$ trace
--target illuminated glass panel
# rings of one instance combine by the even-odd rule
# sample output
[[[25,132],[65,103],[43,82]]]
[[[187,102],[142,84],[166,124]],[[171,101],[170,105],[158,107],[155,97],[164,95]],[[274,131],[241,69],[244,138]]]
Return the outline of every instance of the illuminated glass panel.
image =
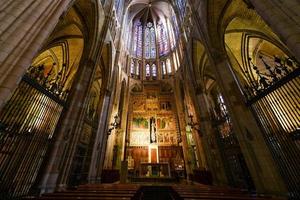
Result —
[[[130,50],[132,44],[131,39],[133,34],[132,33],[133,30],[131,28],[127,27],[125,29],[125,33],[124,37],[126,40],[124,41],[128,41],[127,42],[126,46],[127,44],[127,50]]]
[[[228,115],[228,111],[226,106],[225,103],[223,96],[219,94],[217,97],[218,105],[219,103],[221,113],[219,113],[223,116],[229,116]],[[230,120],[228,117],[226,117],[226,120],[229,124]]]
[[[122,12],[123,10],[124,0],[116,0],[115,3],[116,12],[118,20],[121,21]]]
[[[130,72],[131,74],[135,74],[134,65],[134,61],[135,60],[131,59]]]
[[[167,21],[168,31],[169,29],[170,43],[171,49],[174,49],[175,48],[176,40],[174,33],[173,28],[169,20]]]
[[[152,64],[152,76],[155,77],[157,76],[157,69],[155,64]]]
[[[145,53],[145,58],[148,59],[150,58],[150,29],[147,27],[145,30],[145,51],[144,49]]]
[[[142,55],[142,33],[143,29],[140,21],[136,21],[134,25],[133,36],[133,42],[132,55],[133,55],[137,57],[141,57]]]
[[[185,15],[186,5],[186,0],[176,0],[177,8],[178,6],[179,13],[181,20],[183,19]]]
[[[166,75],[166,67],[165,62],[161,62],[162,70],[163,75]]]
[[[142,33],[143,29],[141,24],[139,24],[138,28],[137,41],[137,45],[136,56],[138,57],[142,57]]]
[[[133,39],[134,39],[133,43],[132,52],[133,55],[136,55],[137,48],[138,38],[138,32],[139,28],[138,25],[134,25],[133,36],[134,34]]]
[[[146,59],[155,58],[156,56],[156,52],[155,35],[155,30],[152,23],[150,22],[148,22],[146,27],[145,30],[145,47],[144,49],[145,53],[145,57]]]
[[[167,54],[169,51],[168,40],[167,31],[165,26],[163,22],[160,21],[157,26],[158,36],[159,53],[160,56]]]
[[[138,62],[140,61],[136,62],[136,75],[139,75],[140,67],[140,62]]]
[[[166,66],[167,72],[168,74],[172,73],[171,63],[169,57],[166,61]]]
[[[156,49],[155,34],[155,30],[153,26],[151,29],[150,27],[150,37],[151,35],[150,41],[151,54],[150,52],[151,55],[149,56],[152,58],[156,58]]]
[[[145,69],[146,73],[146,77],[150,77],[150,65],[148,64],[146,64]]]
[[[177,41],[178,37],[179,39],[179,32],[180,34],[179,29],[179,27],[177,22],[176,15],[175,15],[171,17],[173,26],[172,27],[174,28],[174,32],[173,32]]]

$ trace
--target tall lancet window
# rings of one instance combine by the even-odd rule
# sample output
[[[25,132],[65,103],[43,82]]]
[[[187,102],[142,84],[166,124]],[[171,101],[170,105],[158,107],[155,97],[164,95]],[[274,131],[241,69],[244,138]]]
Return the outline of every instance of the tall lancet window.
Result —
[[[162,62],[161,63],[162,71],[163,75],[166,75],[167,74],[166,70],[166,66],[164,61]]]
[[[150,57],[152,58],[156,58],[156,45],[155,34],[155,30],[153,26],[150,28],[151,39],[150,40],[150,46],[151,50]]]
[[[150,77],[150,65],[148,64],[146,64],[145,69],[146,73],[146,77]]]
[[[171,62],[169,58],[166,60],[166,69],[168,74],[171,74],[172,72]]]
[[[167,32],[166,28],[163,22],[161,21],[159,21],[157,25],[158,42],[159,48],[159,55],[161,56],[166,54],[169,53],[168,39]]]
[[[185,15],[186,5],[186,0],[176,0],[176,2],[179,12],[181,20],[182,19],[183,19]]]
[[[176,40],[179,38],[179,33],[180,33],[178,24],[177,19],[175,13],[171,18],[174,30],[174,33]]]
[[[140,21],[136,21],[134,24],[134,39],[133,43],[132,54],[136,56],[137,57],[142,57],[142,35],[143,29],[142,25]]]
[[[145,45],[144,43],[145,49],[145,58],[148,59],[150,58],[150,30],[151,29],[147,28],[145,30]]]
[[[139,75],[140,67],[140,61],[137,61],[136,64],[136,75]]]
[[[168,29],[169,30],[170,42],[171,49],[174,49],[175,47],[176,41],[174,33],[173,26],[172,26],[170,21],[168,19],[167,23]]]
[[[152,75],[153,77],[157,77],[157,69],[155,64],[152,64],[151,69],[152,67]]]
[[[134,64],[134,60],[132,58],[131,60],[130,69],[130,73],[133,74],[135,74]]]
[[[119,21],[121,21],[122,12],[123,10],[124,0],[116,0],[115,3],[116,13]]]
[[[154,58],[156,57],[156,53],[155,36],[155,30],[153,26],[153,23],[149,22],[148,22],[145,29],[145,58],[147,59]]]

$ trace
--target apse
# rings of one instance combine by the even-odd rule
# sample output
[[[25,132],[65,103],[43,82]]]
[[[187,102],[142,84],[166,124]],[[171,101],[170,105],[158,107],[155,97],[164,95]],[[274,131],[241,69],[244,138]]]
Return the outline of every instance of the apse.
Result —
[[[130,24],[127,28],[127,50],[130,56],[130,67],[129,74],[134,78],[144,80],[155,80],[168,78],[174,74],[180,66],[180,60],[182,51],[179,47],[179,29],[175,13],[171,5],[165,1],[136,0],[131,2],[128,7],[127,19],[127,23]]]

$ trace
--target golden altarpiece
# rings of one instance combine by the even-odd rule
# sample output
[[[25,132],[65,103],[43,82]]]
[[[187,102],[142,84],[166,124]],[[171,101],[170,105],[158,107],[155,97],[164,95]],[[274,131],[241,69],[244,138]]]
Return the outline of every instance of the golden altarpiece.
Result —
[[[184,168],[184,161],[182,153],[182,148],[179,144],[180,136],[176,114],[176,107],[172,91],[163,91],[161,87],[157,84],[145,85],[143,92],[136,91],[138,92],[133,91],[130,98],[128,126],[127,128],[129,141],[126,154],[128,161],[129,174],[135,176],[151,176],[170,177],[172,172],[181,172]]]

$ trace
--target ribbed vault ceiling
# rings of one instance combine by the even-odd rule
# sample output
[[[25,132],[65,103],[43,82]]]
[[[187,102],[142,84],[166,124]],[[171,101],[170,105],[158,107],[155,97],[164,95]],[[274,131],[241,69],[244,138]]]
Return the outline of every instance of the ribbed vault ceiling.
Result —
[[[131,20],[135,18],[139,18],[143,21],[144,21],[151,18],[156,21],[160,18],[167,18],[171,16],[171,5],[165,0],[132,0],[129,5],[128,9],[129,13],[129,19]]]

